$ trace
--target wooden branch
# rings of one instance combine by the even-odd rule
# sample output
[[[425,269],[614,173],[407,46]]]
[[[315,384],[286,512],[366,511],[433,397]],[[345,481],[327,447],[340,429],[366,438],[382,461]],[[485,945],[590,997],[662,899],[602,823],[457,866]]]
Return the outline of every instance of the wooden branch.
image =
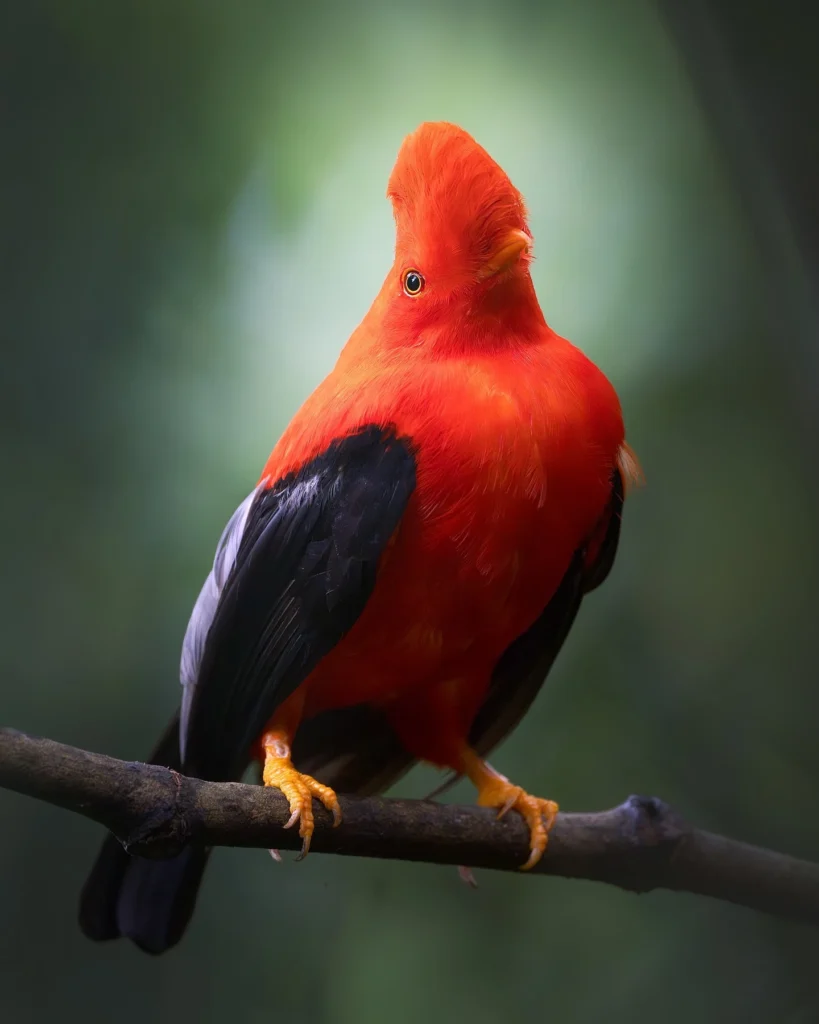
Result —
[[[165,768],[116,759],[0,728],[0,786],[79,813],[109,828],[133,855],[167,858],[189,843],[217,846],[299,849],[299,835],[282,827],[289,815],[287,803],[278,791],[239,783],[211,783],[187,777]],[[819,925],[819,865],[695,829],[659,799],[631,796],[621,806],[603,812],[559,814],[547,852],[532,873],[597,880],[640,893],[660,888],[697,893],[779,915]],[[499,822],[491,810],[425,801],[340,797],[344,818],[338,829],[330,828],[330,816],[317,804],[313,852],[457,865],[512,871],[528,856],[528,831],[519,815],[511,813]]]

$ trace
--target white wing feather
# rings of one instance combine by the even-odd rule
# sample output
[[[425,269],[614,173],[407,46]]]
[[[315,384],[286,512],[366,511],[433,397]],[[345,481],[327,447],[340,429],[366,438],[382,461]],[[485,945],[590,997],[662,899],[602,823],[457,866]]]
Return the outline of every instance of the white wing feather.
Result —
[[[213,566],[201,590],[193,609],[182,645],[180,676],[183,689],[180,725],[180,752],[184,761],[185,755],[187,725],[206,640],[224,587],[235,562],[244,533],[250,508],[258,492],[257,487],[238,507],[226,525],[216,549]]]

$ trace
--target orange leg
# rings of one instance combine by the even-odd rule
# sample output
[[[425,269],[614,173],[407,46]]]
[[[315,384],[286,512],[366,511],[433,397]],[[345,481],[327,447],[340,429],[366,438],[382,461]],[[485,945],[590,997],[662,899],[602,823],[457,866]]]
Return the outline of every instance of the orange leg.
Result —
[[[332,789],[309,776],[298,772],[291,761],[291,745],[301,714],[303,698],[295,700],[291,698],[278,710],[261,739],[261,745],[264,756],[263,771],[263,785],[278,788],[288,800],[291,816],[284,828],[289,828],[299,822],[299,834],[303,841],[299,860],[308,853],[314,828],[312,801],[314,796],[333,814],[335,827],[341,822],[341,810],[335,793]]]
[[[500,818],[511,809],[518,810],[530,828],[530,855],[521,869],[528,870],[540,860],[547,846],[548,834],[554,823],[559,806],[552,801],[530,795],[496,771],[466,744],[465,739],[486,692],[490,681],[477,672],[446,681],[419,692],[412,692],[387,708],[387,718],[406,749],[417,757],[440,767],[448,767],[469,778],[478,789],[478,805],[498,808]]]
[[[478,802],[480,806],[495,807],[499,809],[499,818],[512,809],[516,810],[522,815],[530,830],[530,856],[521,869],[528,870],[540,860],[547,846],[548,834],[554,824],[559,806],[553,801],[529,795],[520,787],[513,784],[466,746],[462,751],[458,769],[471,780],[478,790]]]

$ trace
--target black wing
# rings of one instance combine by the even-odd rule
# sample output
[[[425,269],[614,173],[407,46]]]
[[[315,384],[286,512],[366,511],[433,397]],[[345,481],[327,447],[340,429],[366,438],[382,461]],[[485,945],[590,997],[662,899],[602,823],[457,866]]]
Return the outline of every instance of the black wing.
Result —
[[[216,781],[239,778],[249,762],[251,748],[274,712],[355,623],[373,590],[379,559],[398,526],[415,485],[415,461],[409,442],[380,427],[370,426],[334,442],[299,471],[254,494],[245,511],[237,511],[241,537],[235,559],[216,601],[205,593],[204,612],[213,611],[202,643],[203,622],[193,621],[185,644],[195,650],[188,656],[196,671],[187,679],[182,721],[185,772]]]
[[[541,688],[571,628],[584,595],[602,584],[612,568],[619,540],[624,491],[620,471],[614,471],[611,496],[603,521],[608,523],[603,542],[593,564],[586,566],[585,549],[577,552],[558,589],[532,627],[511,644],[494,669],[490,689],[470,731],[470,743],[484,757],[517,726]],[[411,768],[416,761],[403,747],[383,716],[373,708],[356,708],[328,711],[302,724],[294,749],[294,758],[299,768],[342,792],[355,792],[363,795],[385,791]],[[457,780],[454,776],[435,792],[440,794]]]
[[[150,761],[214,780],[239,778],[247,765],[252,745],[277,707],[353,625],[373,590],[379,559],[399,523],[415,484],[415,462],[409,444],[390,431],[371,426],[338,441],[300,470],[268,489],[259,488],[238,507],[219,542],[213,567],[197,600],[183,645],[181,672],[184,687],[181,713],[175,716],[154,752]],[[87,937],[100,941],[126,936],[148,953],[159,954],[179,941],[191,916],[209,851],[189,845],[175,858],[159,861],[130,857],[111,834],[106,839],[80,896],[80,924]]]

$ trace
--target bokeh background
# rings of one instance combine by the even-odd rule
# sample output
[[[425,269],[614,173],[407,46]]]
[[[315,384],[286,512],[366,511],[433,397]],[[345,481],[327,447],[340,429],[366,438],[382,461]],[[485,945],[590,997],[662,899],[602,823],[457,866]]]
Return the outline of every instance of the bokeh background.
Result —
[[[126,758],[144,757],[174,706],[180,637],[224,521],[248,491],[285,422],[323,375],[376,292],[391,259],[392,225],[384,185],[402,137],[424,119],[461,122],[501,162],[528,199],[538,255],[533,274],[548,321],[600,363],[617,386],[650,485],[629,500],[618,564],[607,585],[591,598],[532,713],[494,758],[504,772],[569,809],[603,809],[635,791],[660,794],[700,825],[803,856],[819,858],[816,645],[819,579],[817,268],[819,263],[816,19],[810,4],[569,0],[314,4],[175,0],[5,0],[0,33],[2,302],[0,306],[0,723]],[[221,851],[213,858],[193,926],[181,947],[157,961],[122,943],[92,946],[75,926],[76,896],[102,834],[82,818],[0,792],[0,1019],[5,1022],[380,1022],[528,1020],[809,1024],[819,1021],[818,932],[689,895],[661,893],[638,897],[592,883],[483,874],[475,893],[450,868],[321,858],[275,866],[264,851]],[[433,775],[417,771],[399,792],[423,795]]]

